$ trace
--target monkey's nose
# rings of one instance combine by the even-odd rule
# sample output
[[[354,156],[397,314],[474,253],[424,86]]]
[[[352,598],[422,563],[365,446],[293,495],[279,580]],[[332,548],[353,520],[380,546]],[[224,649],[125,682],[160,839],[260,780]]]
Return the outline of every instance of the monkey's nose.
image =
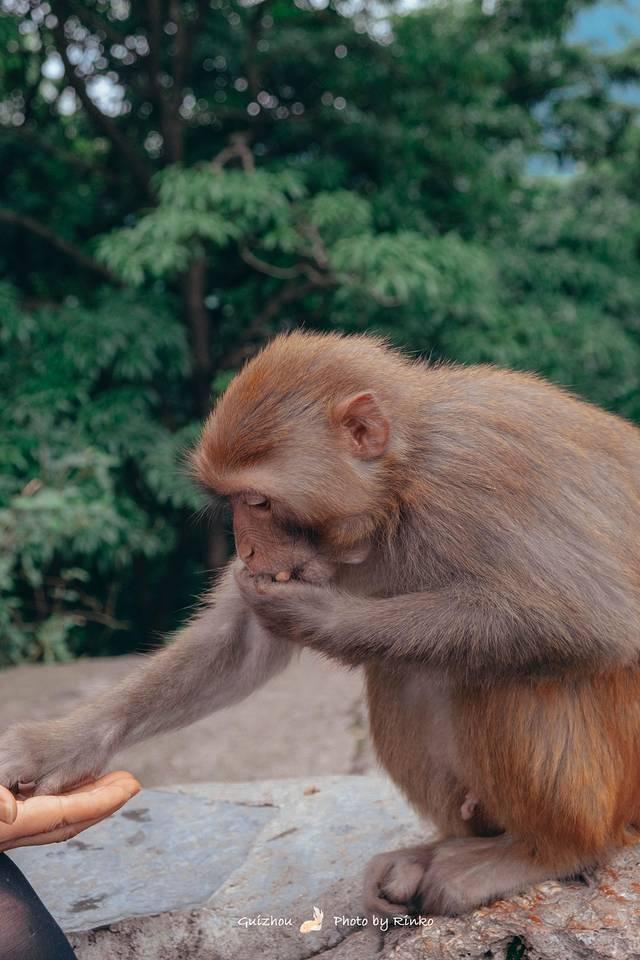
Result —
[[[238,550],[238,554],[241,559],[246,562],[254,555],[255,551],[252,545],[246,541],[239,543]]]

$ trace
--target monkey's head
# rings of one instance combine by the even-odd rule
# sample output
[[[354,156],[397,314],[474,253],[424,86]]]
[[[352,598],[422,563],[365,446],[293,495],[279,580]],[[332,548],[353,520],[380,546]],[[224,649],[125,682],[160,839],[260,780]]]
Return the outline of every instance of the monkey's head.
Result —
[[[237,552],[253,573],[297,572],[317,555],[339,563],[357,563],[365,559],[374,541],[398,513],[399,488],[408,481],[402,459],[408,444],[402,407],[407,399],[395,399],[398,387],[407,398],[407,381],[413,378],[413,366],[375,338],[297,333],[276,338],[236,376],[209,416],[193,458],[196,474],[203,484],[231,501]]]

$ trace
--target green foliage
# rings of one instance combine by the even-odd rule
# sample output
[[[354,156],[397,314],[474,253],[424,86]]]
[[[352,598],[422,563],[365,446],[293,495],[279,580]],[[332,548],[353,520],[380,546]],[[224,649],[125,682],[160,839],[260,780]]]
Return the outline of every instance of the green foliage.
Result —
[[[640,246],[640,221],[636,204],[613,189],[607,179],[597,174],[565,183],[541,183],[523,197],[517,244],[495,243],[500,307],[472,327],[455,327],[446,332],[442,344],[443,353],[467,361],[488,361],[540,372],[600,404],[633,419],[640,420],[640,328],[636,307],[640,297],[640,272],[637,265]]]
[[[91,305],[73,303],[21,313],[9,288],[0,285],[0,298],[5,306],[0,373],[5,402],[0,417],[2,479],[0,485],[0,632],[0,662],[68,657],[94,632],[126,628],[118,613],[123,604],[118,580],[139,559],[169,555],[175,543],[174,525],[183,510],[191,511],[201,502],[181,469],[180,459],[196,435],[194,423],[170,431],[161,421],[170,415],[170,399],[189,373],[188,351],[183,328],[166,304],[149,296],[145,302],[127,292],[102,292]]]
[[[203,502],[189,478],[186,454],[210,405],[245,359],[271,334],[301,324],[311,328],[381,332],[416,354],[466,362],[489,362],[539,371],[613,410],[640,422],[640,208],[636,189],[640,134],[637,122],[638,43],[603,54],[565,39],[582,0],[513,0],[428,3],[398,17],[394,3],[345,7],[341,2],[248,4],[230,0],[201,4],[177,0],[166,23],[143,4],[59,3],[62,32],[43,0],[0,2],[0,218],[9,239],[0,249],[0,384],[0,663],[130,649],[165,631],[201,585],[198,573],[223,557],[227,529],[218,516],[199,535],[192,518]],[[557,174],[534,178],[532,161]]]
[[[286,248],[291,229],[291,204],[294,199],[303,195],[304,191],[299,177],[292,173],[283,173],[220,171],[199,167],[186,170],[179,167],[169,169],[159,178],[158,205],[129,229],[115,231],[100,243],[98,253],[107,265],[129,283],[141,285],[146,277],[170,277],[183,271],[203,247],[221,253],[234,241],[241,244],[254,235],[264,235],[264,246],[272,248],[278,243]]]
[[[310,223],[315,226],[326,243],[332,245],[343,238],[369,235],[373,225],[373,215],[371,205],[364,197],[346,190],[336,190],[334,191],[322,191],[313,196],[307,206],[307,216]]]
[[[414,231],[375,232],[371,204],[352,191],[321,192],[308,198],[300,175],[256,172],[243,173],[197,168],[190,170],[169,168],[161,179],[157,207],[139,219],[135,227],[114,231],[99,244],[98,253],[107,266],[131,284],[143,284],[146,277],[169,278],[185,269],[194,256],[205,251],[211,263],[213,279],[237,257],[239,268],[251,243],[270,255],[272,262],[256,259],[257,269],[280,279],[317,275],[319,285],[346,290],[353,288],[376,303],[389,306],[410,305],[433,315],[450,309],[460,289],[466,289],[469,300],[492,271],[488,259],[453,235],[426,238]]]

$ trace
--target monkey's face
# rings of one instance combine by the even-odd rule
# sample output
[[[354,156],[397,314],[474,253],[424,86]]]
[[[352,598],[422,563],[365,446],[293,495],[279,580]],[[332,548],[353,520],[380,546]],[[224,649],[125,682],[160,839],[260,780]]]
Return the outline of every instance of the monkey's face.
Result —
[[[238,555],[254,575],[288,574],[305,580],[316,579],[313,572],[319,566],[360,563],[367,557],[376,523],[375,480],[373,466],[353,458],[339,431],[330,423],[322,424],[290,423],[286,437],[249,463],[236,464],[228,452],[228,445],[237,456],[238,444],[228,444],[229,431],[220,429],[219,417],[213,416],[206,424],[201,441],[194,455],[194,465],[201,484],[227,500],[232,510],[235,542]]]
[[[330,565],[322,556],[316,537],[312,531],[298,528],[279,515],[268,498],[258,493],[239,493],[229,497],[233,514],[233,527],[237,553],[249,570],[255,575],[267,575],[284,580],[295,576],[310,581],[324,579],[330,575]]]
[[[259,493],[243,492],[228,496],[232,512],[236,552],[253,575],[267,575],[284,580],[293,577],[313,582],[330,578],[338,564],[360,564],[366,560],[371,550],[371,543],[363,524],[366,518],[348,516],[342,524],[331,522],[313,527],[305,525],[291,515],[289,505]]]
[[[332,563],[359,563],[365,558],[381,527],[388,526],[395,502],[395,485],[404,483],[391,472],[398,453],[393,444],[390,414],[374,392],[368,389],[366,371],[354,376],[350,368],[320,349],[309,352],[299,340],[293,337],[278,340],[244,367],[219,400],[208,419],[193,458],[194,470],[203,485],[230,500],[234,517],[234,531],[238,553],[253,574],[294,573],[321,557]]]

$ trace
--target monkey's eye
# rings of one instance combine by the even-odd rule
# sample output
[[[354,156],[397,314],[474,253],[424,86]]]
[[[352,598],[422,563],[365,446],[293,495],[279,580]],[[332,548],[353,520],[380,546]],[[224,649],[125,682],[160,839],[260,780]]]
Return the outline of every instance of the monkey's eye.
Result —
[[[270,503],[268,499],[258,494],[247,494],[245,497],[246,504],[259,509],[268,510],[270,506]]]

